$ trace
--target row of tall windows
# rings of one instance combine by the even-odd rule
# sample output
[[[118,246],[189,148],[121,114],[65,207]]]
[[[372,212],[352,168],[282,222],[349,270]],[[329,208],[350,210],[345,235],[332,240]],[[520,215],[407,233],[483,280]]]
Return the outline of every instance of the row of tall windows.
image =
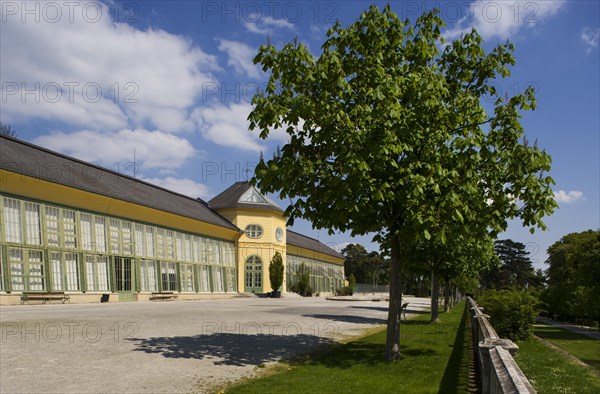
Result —
[[[134,283],[138,283],[137,290],[146,291],[221,292],[236,291],[234,244],[163,228],[75,210],[17,199],[4,196],[0,200],[0,230],[4,247],[0,249],[0,290],[19,291],[128,291],[135,287]]]
[[[183,292],[237,292],[235,273],[235,269],[217,266],[210,266],[151,260],[138,260],[124,257],[84,254],[69,252],[50,251],[46,262],[46,251],[11,247],[0,248],[0,290],[4,290],[4,249],[6,252],[10,282],[8,287],[10,291],[129,291],[156,292],[160,291]],[[111,281],[111,272],[114,272],[114,281]],[[137,279],[139,285],[135,285]]]
[[[177,232],[169,229],[63,208],[20,200],[3,196],[2,201],[3,242],[43,247],[149,258],[213,265],[235,266],[234,243]]]
[[[310,276],[310,284],[312,289],[316,292],[324,291],[332,293],[335,289],[343,287],[344,283],[344,269],[343,265],[334,264],[306,257],[287,254],[286,259],[286,281],[288,288],[297,280],[297,273],[302,263],[307,268]]]

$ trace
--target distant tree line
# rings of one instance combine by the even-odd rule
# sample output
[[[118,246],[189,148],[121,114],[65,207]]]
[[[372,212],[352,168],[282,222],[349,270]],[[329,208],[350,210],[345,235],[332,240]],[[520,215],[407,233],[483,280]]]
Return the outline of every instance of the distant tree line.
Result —
[[[546,313],[552,317],[576,323],[586,323],[590,325],[600,322],[600,230],[590,230],[566,235],[548,248],[548,258],[546,262],[548,266],[546,273],[547,287],[542,293],[542,299]]]

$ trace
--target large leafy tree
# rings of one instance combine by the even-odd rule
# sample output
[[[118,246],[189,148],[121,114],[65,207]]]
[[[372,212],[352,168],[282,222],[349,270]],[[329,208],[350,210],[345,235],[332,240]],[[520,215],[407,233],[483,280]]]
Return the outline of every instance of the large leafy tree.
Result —
[[[549,313],[559,315],[564,318],[571,317],[580,317],[592,320],[600,321],[600,268],[600,230],[588,230],[580,233],[573,233],[566,235],[548,248],[547,271],[548,287],[544,293],[544,300]]]
[[[512,44],[501,45],[485,54],[480,37],[474,30],[444,47],[440,29],[444,25],[437,10],[425,13],[412,25],[399,19],[387,5],[382,11],[372,5],[357,21],[346,27],[337,24],[329,30],[320,56],[315,58],[302,43],[295,41],[278,50],[270,43],[261,47],[254,61],[271,74],[266,89],[253,98],[253,110],[249,116],[251,130],[258,129],[263,139],[275,128],[284,128],[291,140],[270,160],[258,162],[254,180],[265,192],[276,192],[292,201],[285,211],[291,223],[297,216],[311,220],[316,227],[350,232],[354,235],[376,233],[374,239],[390,252],[390,298],[386,350],[386,357],[391,360],[400,358],[401,273],[404,262],[410,257],[416,241],[429,238],[446,243],[448,225],[455,229],[460,222],[481,223],[495,232],[505,229],[507,218],[521,217],[526,226],[543,226],[542,216],[551,212],[555,205],[551,189],[552,179],[542,174],[550,168],[550,157],[538,148],[522,142],[524,133],[519,121],[521,111],[536,107],[532,89],[513,97],[500,97],[490,80],[510,75],[507,67],[514,63]],[[485,94],[496,100],[490,114],[480,101]]]
[[[487,288],[504,289],[513,288],[524,289],[526,288],[540,286],[540,279],[534,268],[525,244],[508,239],[495,241],[494,248],[496,254],[495,259],[497,263],[492,265],[489,270],[482,275],[482,287]]]

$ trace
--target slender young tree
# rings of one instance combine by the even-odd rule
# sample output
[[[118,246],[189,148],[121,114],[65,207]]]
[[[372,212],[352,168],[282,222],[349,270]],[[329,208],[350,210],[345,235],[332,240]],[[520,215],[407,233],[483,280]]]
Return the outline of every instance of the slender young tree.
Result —
[[[506,43],[485,54],[480,36],[474,30],[445,46],[440,30],[444,25],[437,10],[423,14],[414,25],[401,21],[388,5],[381,11],[373,5],[350,25],[344,28],[338,23],[329,30],[320,56],[315,58],[302,43],[295,41],[278,50],[270,43],[261,47],[254,61],[270,74],[266,89],[253,97],[253,109],[249,116],[251,130],[257,129],[265,140],[273,129],[284,128],[291,140],[270,160],[258,162],[254,182],[266,192],[278,192],[282,198],[291,198],[286,211],[290,224],[299,217],[311,220],[315,227],[349,232],[353,235],[375,233],[374,239],[390,252],[390,297],[385,357],[392,360],[400,358],[401,271],[419,239],[433,239],[445,244],[448,224],[456,229],[456,223],[480,221],[495,233],[505,229],[508,218],[521,218],[526,226],[544,227],[541,217],[553,211],[555,204],[551,187],[552,179],[544,174],[550,167],[550,157],[538,148],[522,142],[524,133],[519,121],[521,111],[535,108],[535,100],[532,88],[514,97],[500,97],[491,81],[509,75],[508,67],[514,63],[513,45]],[[495,100],[492,113],[487,113],[481,101],[486,94]]]

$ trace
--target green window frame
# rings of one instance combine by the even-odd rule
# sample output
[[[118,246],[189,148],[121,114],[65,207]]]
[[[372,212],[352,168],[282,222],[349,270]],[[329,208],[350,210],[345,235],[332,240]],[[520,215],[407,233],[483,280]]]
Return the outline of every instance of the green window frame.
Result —
[[[109,222],[109,227],[108,234],[109,232],[110,249],[111,254],[122,254],[121,241],[121,231],[120,220],[111,218],[108,222]]]
[[[130,256],[134,254],[135,249],[134,248],[134,237],[132,223],[128,221],[121,221],[121,234],[122,246],[123,254]]]
[[[170,262],[160,261],[161,279],[161,291],[173,291],[173,292],[177,291],[177,268],[175,262]]]
[[[78,291],[81,289],[80,282],[80,271],[81,271],[79,255],[73,252],[66,252],[54,251],[50,250],[49,253],[50,268],[51,274],[52,289],[56,291]]]
[[[3,210],[4,232],[4,237],[6,242],[17,243],[23,243],[23,223],[22,210],[20,201],[12,198],[4,197],[3,200]]]
[[[223,279],[224,270],[222,267],[214,266],[212,267],[213,279],[213,292],[224,292],[224,277]]]
[[[253,255],[246,258],[245,269],[245,286],[248,288],[262,288],[263,283],[263,279],[262,260],[258,255]]]
[[[210,279],[210,267],[206,265],[198,265],[197,267],[198,283],[199,287],[198,291],[206,293],[211,292]]]
[[[86,287],[87,291],[109,291],[109,283],[108,270],[109,260],[108,256],[89,254],[84,255],[86,275]]]
[[[180,284],[182,292],[195,292],[194,285],[194,270],[192,264],[180,264]]]
[[[80,229],[81,245],[81,249],[87,251],[95,251],[94,230],[94,218],[92,214],[86,213],[80,213]]]
[[[4,260],[3,249],[1,245],[0,246],[0,291],[4,291]]]
[[[96,252],[101,253],[107,252],[107,244],[108,246],[107,233],[106,218],[101,216],[94,216],[94,228],[95,244],[95,248]]]
[[[155,260],[149,260],[143,259],[140,263],[140,271],[141,291],[150,292],[154,292],[158,291],[158,282],[157,278],[158,270],[158,262]]]
[[[226,292],[237,292],[237,283],[235,274],[236,270],[233,268],[227,268],[225,272],[226,282]]]
[[[16,291],[46,291],[46,281],[44,259],[44,252],[41,250],[21,248],[11,248],[8,248],[8,261],[10,269],[10,274],[11,290]]]

